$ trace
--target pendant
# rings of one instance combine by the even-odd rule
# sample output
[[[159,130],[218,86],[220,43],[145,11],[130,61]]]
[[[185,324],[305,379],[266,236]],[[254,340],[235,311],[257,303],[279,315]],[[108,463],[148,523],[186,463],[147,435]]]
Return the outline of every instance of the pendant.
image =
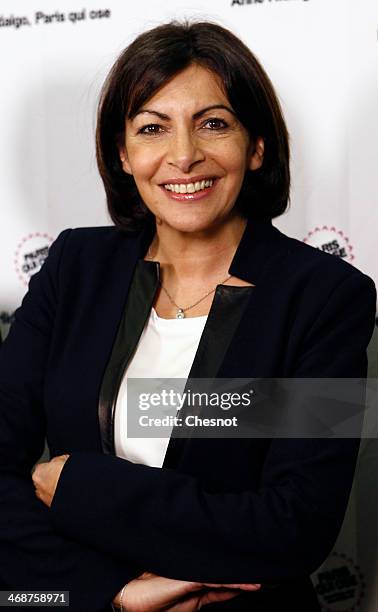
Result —
[[[176,318],[178,319],[182,319],[186,317],[185,316],[184,311],[180,308],[179,308],[176,314]]]

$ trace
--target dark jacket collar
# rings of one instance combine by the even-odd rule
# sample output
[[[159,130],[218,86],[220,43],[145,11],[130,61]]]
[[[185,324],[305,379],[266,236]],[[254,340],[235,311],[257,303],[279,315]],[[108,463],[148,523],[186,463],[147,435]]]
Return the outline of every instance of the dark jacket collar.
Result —
[[[277,256],[277,247],[283,236],[279,230],[273,226],[270,220],[253,220],[249,219],[247,223],[241,239],[230,265],[228,272],[234,276],[256,285],[262,277],[265,269],[269,264],[273,256]],[[155,226],[149,225],[144,228],[139,236],[138,257],[143,258],[147,252],[156,231]]]
[[[277,247],[283,236],[279,230],[273,226],[270,220],[248,220],[246,227],[232,261],[229,269],[229,273],[239,278],[257,285],[263,275],[265,270],[270,263],[273,257],[277,257]]]

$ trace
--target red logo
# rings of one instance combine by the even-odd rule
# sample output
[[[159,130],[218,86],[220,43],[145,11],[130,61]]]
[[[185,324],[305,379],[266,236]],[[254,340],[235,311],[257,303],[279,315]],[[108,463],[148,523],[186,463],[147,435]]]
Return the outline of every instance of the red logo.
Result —
[[[35,273],[39,271],[48,254],[49,248],[54,239],[49,234],[37,232],[36,233],[32,233],[23,238],[17,247],[14,261],[15,269],[20,280],[24,285],[28,285],[30,279]]]
[[[338,230],[335,226],[331,227],[325,225],[316,227],[311,231],[309,231],[307,235],[302,241],[328,253],[345,259],[351,263],[354,259],[353,248],[350,243],[349,239],[342,230]]]

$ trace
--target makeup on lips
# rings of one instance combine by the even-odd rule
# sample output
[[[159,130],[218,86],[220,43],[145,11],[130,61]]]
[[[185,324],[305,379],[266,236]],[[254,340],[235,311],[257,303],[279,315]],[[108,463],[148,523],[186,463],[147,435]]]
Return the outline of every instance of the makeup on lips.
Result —
[[[165,192],[167,196],[173,199],[182,201],[189,200],[189,201],[202,199],[212,192],[215,186],[218,181],[218,177],[201,176],[199,177],[194,177],[190,179],[170,179],[160,185],[161,189]]]

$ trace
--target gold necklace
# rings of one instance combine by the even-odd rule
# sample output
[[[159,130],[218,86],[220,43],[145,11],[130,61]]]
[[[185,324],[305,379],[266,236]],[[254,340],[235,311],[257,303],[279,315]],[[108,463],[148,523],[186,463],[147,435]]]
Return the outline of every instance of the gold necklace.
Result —
[[[166,294],[171,303],[177,308],[177,311],[174,318],[181,319],[185,318],[185,312],[186,312],[196,306],[210,295],[216,291],[216,287],[212,289],[197,301],[193,304],[184,308],[179,306],[173,299],[167,290],[163,285],[159,279],[159,284],[163,290]],[[233,275],[229,275],[219,284],[223,284],[230,279]],[[147,258],[151,260],[152,258],[151,253],[149,247],[147,254]]]

